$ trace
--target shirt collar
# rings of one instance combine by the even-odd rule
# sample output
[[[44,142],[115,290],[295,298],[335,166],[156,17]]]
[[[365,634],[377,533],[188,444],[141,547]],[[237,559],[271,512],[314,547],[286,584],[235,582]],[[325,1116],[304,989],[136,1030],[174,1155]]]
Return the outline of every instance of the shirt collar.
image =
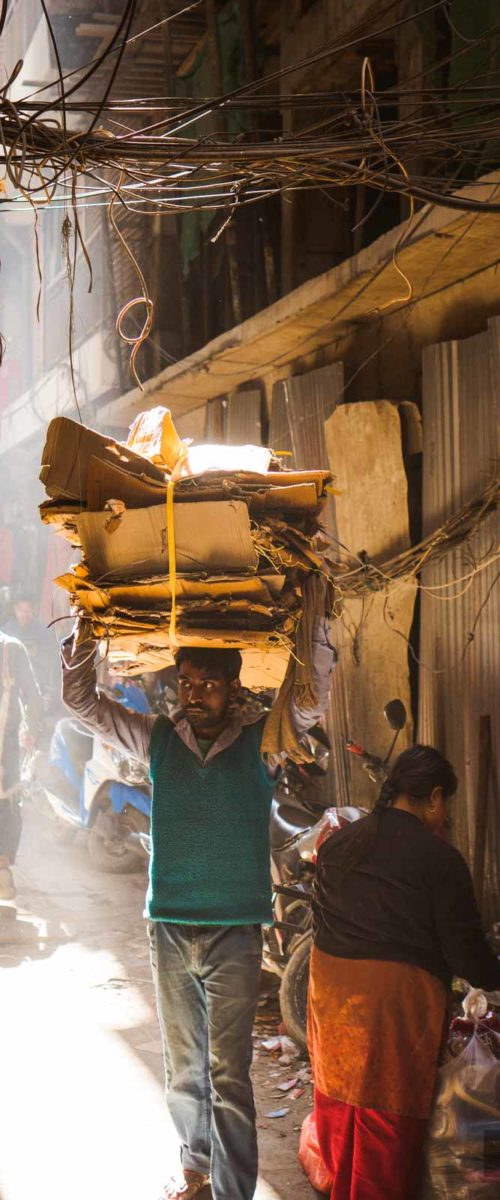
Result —
[[[182,709],[178,707],[172,713],[171,717],[178,735],[186,746],[192,751],[201,762],[208,762],[236,741],[244,727],[254,724],[261,720],[263,715],[250,708],[236,708],[232,711],[227,724],[209,749],[204,759],[192,727]]]

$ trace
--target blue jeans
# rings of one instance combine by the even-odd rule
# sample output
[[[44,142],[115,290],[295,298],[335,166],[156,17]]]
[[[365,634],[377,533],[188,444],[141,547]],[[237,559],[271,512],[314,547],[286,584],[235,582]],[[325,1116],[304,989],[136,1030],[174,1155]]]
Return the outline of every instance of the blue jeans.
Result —
[[[213,1200],[253,1200],[257,1179],[257,1144],[253,1093],[249,1073],[252,1057],[252,1031],[260,984],[262,938],[260,926],[195,926],[154,922],[149,924],[152,968],[164,1049],[168,1108],[181,1143],[182,1167],[210,1175]]]

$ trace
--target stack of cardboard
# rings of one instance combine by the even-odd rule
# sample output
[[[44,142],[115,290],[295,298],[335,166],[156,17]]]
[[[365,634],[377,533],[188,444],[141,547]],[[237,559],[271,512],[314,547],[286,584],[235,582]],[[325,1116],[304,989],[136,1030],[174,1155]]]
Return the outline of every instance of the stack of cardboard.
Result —
[[[110,660],[128,674],[171,664],[175,647],[183,644],[238,647],[244,656],[243,681],[249,686],[280,686],[301,616],[303,580],[313,571],[324,571],[325,563],[318,542],[319,518],[331,476],[327,471],[290,472],[283,470],[269,451],[254,447],[181,449],[173,495],[173,527],[175,534],[175,574],[170,563],[166,489],[175,469],[155,453],[148,456],[61,416],[50,422],[40,476],[49,498],[40,508],[42,520],[82,550],[81,562],[55,581],[70,593],[72,605],[90,620],[95,636],[107,641]],[[216,466],[193,473],[193,466],[211,449]],[[172,594],[175,598],[175,630],[172,621]],[[240,469],[245,461],[260,470]]]

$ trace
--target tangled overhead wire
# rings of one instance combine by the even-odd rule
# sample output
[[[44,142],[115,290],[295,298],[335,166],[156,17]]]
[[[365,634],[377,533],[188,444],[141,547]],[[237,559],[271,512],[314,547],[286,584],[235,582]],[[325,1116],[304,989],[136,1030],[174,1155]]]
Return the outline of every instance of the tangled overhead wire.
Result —
[[[329,108],[329,116],[298,134],[257,141],[241,135],[227,138],[212,132],[196,139],[180,132],[191,124],[185,112],[179,117],[175,99],[161,98],[135,104],[102,106],[100,113],[145,115],[164,111],[166,115],[149,127],[115,133],[106,127],[65,133],[61,121],[37,116],[35,103],[0,98],[0,160],[15,193],[0,198],[3,207],[23,203],[64,204],[68,199],[76,176],[79,205],[106,204],[116,189],[116,172],[121,173],[120,197],[129,208],[151,213],[230,209],[236,204],[249,204],[284,191],[317,188],[334,189],[361,184],[386,192],[394,191],[418,201],[443,205],[457,210],[500,212],[500,202],[475,200],[455,193],[452,180],[436,174],[431,180],[408,170],[403,164],[416,156],[446,159],[456,169],[459,161],[481,164],[481,144],[488,142],[490,157],[500,159],[500,84],[487,101],[471,92],[452,123],[445,104],[440,115],[425,95],[419,105],[422,114],[410,121],[382,119],[386,93],[371,92],[369,108],[362,90],[352,95],[347,105],[338,93],[293,98],[305,109]],[[268,97],[269,109],[283,107],[285,102]],[[245,108],[245,103],[227,101],[228,110]],[[265,110],[266,98],[261,96],[258,108]],[[211,111],[215,102],[208,98],[206,108]],[[392,104],[399,98],[391,93]]]
[[[220,95],[200,98],[190,104],[182,96],[122,96],[130,45],[151,33],[151,28],[135,31],[140,0],[126,0],[107,47],[88,64],[64,73],[59,48],[45,0],[40,0],[57,68],[56,77],[33,93],[13,100],[12,89],[23,63],[9,64],[10,77],[0,92],[0,163],[6,176],[0,196],[0,211],[24,206],[61,208],[72,212],[74,235],[85,253],[77,213],[82,207],[107,206],[112,227],[133,263],[142,292],[124,308],[117,319],[120,335],[129,309],[142,303],[145,315],[138,337],[124,337],[132,346],[133,378],[137,352],[152,328],[152,304],[143,275],[116,222],[117,206],[132,213],[158,216],[204,210],[219,216],[212,242],[224,231],[240,209],[276,195],[319,188],[348,211],[350,190],[361,185],[379,196],[358,224],[364,224],[385,193],[392,192],[407,198],[412,212],[415,202],[444,205],[459,211],[500,213],[500,201],[474,194],[474,183],[486,166],[500,163],[500,72],[489,54],[478,69],[471,57],[471,68],[455,86],[443,82],[452,60],[464,60],[486,46],[500,47],[500,23],[473,38],[461,37],[450,21],[449,0],[435,0],[410,12],[396,0],[388,0],[316,54]],[[380,88],[366,48],[371,37],[392,39],[404,25],[438,14],[449,22],[457,48],[408,79]],[[348,54],[360,55],[359,85],[348,91],[287,91],[287,78],[325,63],[333,65]],[[196,0],[157,22],[156,30],[204,3]],[[283,113],[295,112],[295,131],[283,131]],[[1,0],[0,27],[5,22],[9,0]],[[230,118],[245,116],[236,134]],[[465,179],[470,185],[466,196],[456,188]]]
[[[108,204],[120,178],[120,198],[130,208],[150,213],[183,212],[203,208],[228,210],[283,191],[312,188],[335,189],[362,183],[377,190],[398,192],[416,200],[468,210],[500,211],[500,204],[456,195],[452,187],[460,162],[480,166],[487,143],[489,158],[500,158],[500,75],[490,70],[453,89],[436,85],[437,62],[421,76],[378,90],[370,62],[364,57],[359,88],[349,92],[285,93],[283,79],[324,60],[332,61],[357,47],[360,54],[370,30],[378,36],[393,34],[400,26],[441,9],[447,13],[447,0],[437,0],[425,8],[384,25],[384,17],[400,7],[394,0],[379,9],[376,20],[360,22],[348,39],[340,38],[317,54],[262,79],[252,80],[224,95],[204,98],[188,107],[184,98],[163,96],[116,99],[112,93],[128,46],[137,8],[137,0],[127,0],[108,47],[84,69],[64,75],[45,0],[40,0],[58,65],[57,78],[34,94],[15,101],[7,96],[22,64],[14,64],[10,78],[0,94],[0,159],[11,187],[0,199],[5,207],[25,203],[64,204],[74,189],[79,205]],[[289,108],[302,111],[300,133],[258,132],[254,121],[248,131],[230,135],[209,126],[212,116],[248,111],[276,119]],[[475,48],[500,37],[500,23],[466,44],[456,55],[472,54]],[[432,178],[404,166],[416,158],[433,160]],[[96,100],[95,83],[107,63],[111,69]],[[405,117],[396,115],[404,102]]]
[[[438,562],[451,550],[463,545],[474,537],[477,530],[488,517],[497,510],[500,494],[500,480],[497,476],[488,482],[481,495],[468,502],[424,540],[383,563],[375,564],[366,555],[359,556],[355,566],[352,562],[337,563],[336,584],[344,598],[354,598],[380,591],[389,591],[392,587],[416,581],[425,567]],[[454,599],[461,584],[467,583],[479,572],[500,559],[500,546],[495,545],[486,559],[478,564],[462,579],[451,578],[447,584],[427,587],[427,591],[447,593],[437,598]]]

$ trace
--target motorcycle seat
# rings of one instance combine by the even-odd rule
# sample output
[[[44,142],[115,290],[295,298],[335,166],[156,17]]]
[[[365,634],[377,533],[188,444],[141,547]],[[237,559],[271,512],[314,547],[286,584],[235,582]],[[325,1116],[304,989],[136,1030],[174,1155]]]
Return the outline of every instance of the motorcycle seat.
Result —
[[[288,841],[311,827],[314,822],[310,814],[297,808],[281,804],[274,800],[272,804],[270,824],[270,836],[271,848],[275,850],[280,848]]]

